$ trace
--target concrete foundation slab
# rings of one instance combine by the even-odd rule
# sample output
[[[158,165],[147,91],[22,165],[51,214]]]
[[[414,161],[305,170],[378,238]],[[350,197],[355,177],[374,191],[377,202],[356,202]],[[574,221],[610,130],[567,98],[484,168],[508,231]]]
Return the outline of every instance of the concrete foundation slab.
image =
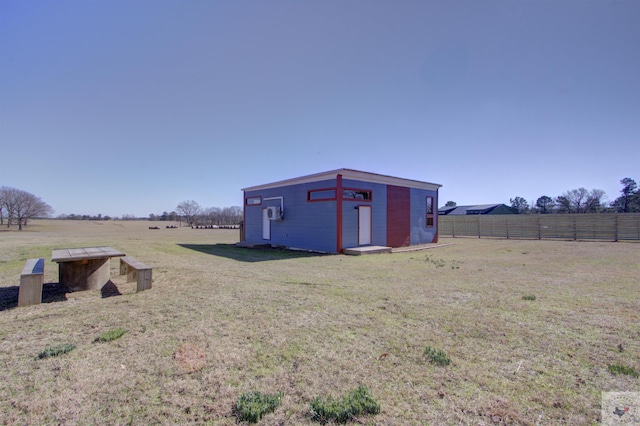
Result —
[[[347,255],[356,255],[371,254],[388,253],[392,253],[392,248],[384,246],[364,246],[362,247],[347,248],[343,249],[343,253]]]

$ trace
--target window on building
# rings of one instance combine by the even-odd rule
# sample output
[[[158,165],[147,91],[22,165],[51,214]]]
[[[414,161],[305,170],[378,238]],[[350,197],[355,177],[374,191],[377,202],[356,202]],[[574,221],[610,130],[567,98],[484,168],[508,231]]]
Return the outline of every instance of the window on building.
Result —
[[[260,196],[256,196],[258,197],[250,197],[246,198],[246,205],[250,206],[261,205],[262,200]]]
[[[308,191],[308,201],[320,201],[335,200],[336,196],[335,188],[327,188],[323,189],[312,190]]]
[[[434,225],[434,197],[430,196],[426,196],[426,227],[433,227]]]
[[[372,199],[372,191],[368,190],[364,190],[347,188],[343,190],[343,199],[347,199],[350,200],[354,199],[358,200],[371,201]]]

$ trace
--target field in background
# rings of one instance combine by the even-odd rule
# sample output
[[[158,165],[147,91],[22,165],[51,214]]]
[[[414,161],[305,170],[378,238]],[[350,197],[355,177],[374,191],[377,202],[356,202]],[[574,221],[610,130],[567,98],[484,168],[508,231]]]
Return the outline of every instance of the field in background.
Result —
[[[236,424],[231,408],[243,391],[284,392],[281,407],[263,419],[263,424],[311,424],[309,405],[314,396],[342,395],[364,384],[381,406],[381,414],[360,419],[365,424],[591,424],[600,418],[601,391],[640,391],[640,380],[630,375],[612,375],[607,367],[616,363],[640,371],[640,244],[626,243],[468,239],[440,239],[448,246],[424,251],[355,257],[241,249],[232,246],[238,239],[238,230],[164,229],[165,223],[128,221],[92,222],[36,221],[23,231],[0,232],[0,417],[2,424],[150,424]],[[113,294],[94,292],[63,293],[56,288],[58,266],[50,261],[52,248],[110,245],[153,267],[153,289],[135,294],[135,285],[117,276],[118,260],[112,260]],[[17,309],[18,279],[26,258],[45,257],[46,304]],[[448,367],[431,364],[423,354],[426,346],[442,350],[452,359]],[[74,344],[72,352],[46,359],[36,359],[47,346]],[[121,338],[105,343],[94,342],[103,333],[120,327],[127,331]]]

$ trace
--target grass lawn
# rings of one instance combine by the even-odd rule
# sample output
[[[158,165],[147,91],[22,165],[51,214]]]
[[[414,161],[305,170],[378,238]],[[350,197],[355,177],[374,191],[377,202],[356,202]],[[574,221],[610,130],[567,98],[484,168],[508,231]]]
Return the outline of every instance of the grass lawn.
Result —
[[[440,239],[446,246],[423,251],[366,256],[320,255],[235,248],[239,231],[176,229],[148,229],[150,222],[35,221],[21,232],[0,230],[0,424],[236,424],[234,405],[243,392],[282,393],[281,405],[261,419],[261,424],[314,425],[309,406],[316,397],[338,398],[363,385],[380,405],[380,414],[357,418],[362,424],[525,424],[596,424],[600,418],[601,391],[640,391],[640,379],[630,374],[613,374],[608,367],[616,364],[640,373],[640,244],[472,239]],[[113,292],[90,291],[69,293],[58,287],[57,264],[50,261],[52,248],[109,245],[153,267],[153,289],[139,293],[118,274],[118,259],[111,261]],[[19,277],[26,258],[45,257],[45,304],[17,309]],[[118,339],[103,341],[98,337],[116,329],[126,330]],[[70,348],[57,356],[38,358],[47,348]]]

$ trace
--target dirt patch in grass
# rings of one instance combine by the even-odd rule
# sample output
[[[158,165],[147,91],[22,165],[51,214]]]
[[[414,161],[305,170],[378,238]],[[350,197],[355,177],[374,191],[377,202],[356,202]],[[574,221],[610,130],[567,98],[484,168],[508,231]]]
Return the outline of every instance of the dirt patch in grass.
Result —
[[[601,391],[638,390],[640,379],[628,374],[612,374],[607,367],[616,364],[640,372],[640,302],[637,298],[640,244],[466,239],[441,239],[446,246],[426,251],[366,256],[304,256],[236,248],[237,230],[147,229],[151,222],[106,222],[34,221],[26,232],[3,232],[0,247],[0,379],[0,416],[6,424],[96,423],[129,424],[236,424],[232,409],[241,394],[254,390],[268,394],[283,393],[281,407],[260,419],[260,424],[312,424],[309,405],[318,396],[346,394],[360,385],[367,387],[380,405],[380,412],[366,420],[374,424],[590,424],[599,420]],[[45,282],[55,287],[58,265],[49,261],[52,248],[110,245],[153,267],[153,289],[139,293],[118,274],[118,261],[111,263],[112,298],[95,291],[59,294],[41,305],[19,308],[11,302],[26,258],[45,257]],[[426,345],[443,350],[452,362],[444,368],[425,360]],[[76,347],[65,355],[35,360],[37,353],[62,342]],[[126,337],[103,344],[92,343],[100,333],[120,327],[127,329]],[[524,300],[522,295],[536,295],[536,301]]]
[[[185,343],[179,347],[175,354],[174,358],[181,368],[188,373],[193,373],[202,369],[207,365],[207,359],[205,349],[193,343]]]

